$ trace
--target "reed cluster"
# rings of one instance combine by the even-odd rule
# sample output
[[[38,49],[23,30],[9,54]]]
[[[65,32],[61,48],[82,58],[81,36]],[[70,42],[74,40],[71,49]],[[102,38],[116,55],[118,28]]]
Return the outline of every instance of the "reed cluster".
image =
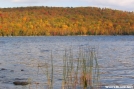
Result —
[[[91,48],[79,48],[79,50],[77,54],[76,53],[74,54],[72,49],[68,50],[69,51],[65,50],[65,53],[63,59],[63,76],[62,85],[62,89],[88,89],[86,88],[91,89],[95,89],[99,88],[99,68],[98,64],[97,57],[95,49]]]
[[[62,76],[61,81],[62,79],[61,85],[61,89],[99,89],[100,84],[99,79],[99,68],[97,58],[97,54],[95,49],[94,48],[86,47],[82,47],[77,50],[79,51],[73,51],[73,49],[65,49],[63,55],[62,61],[63,59],[63,61],[61,69],[61,74]],[[47,80],[45,87],[47,84],[47,89],[55,89],[54,82],[55,79],[54,75],[58,75],[59,74],[55,74],[55,72],[57,65],[54,65],[54,57],[52,52],[51,50],[51,54],[49,62],[46,62],[46,63],[45,67],[41,67],[45,69],[44,73],[46,77],[46,82]],[[42,66],[37,66],[40,67]]]

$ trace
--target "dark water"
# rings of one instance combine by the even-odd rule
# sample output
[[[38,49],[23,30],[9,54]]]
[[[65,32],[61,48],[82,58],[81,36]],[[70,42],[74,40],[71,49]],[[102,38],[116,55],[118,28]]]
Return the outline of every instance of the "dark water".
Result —
[[[62,60],[64,52],[65,49],[69,49],[70,48],[77,52],[80,46],[81,47],[91,47],[96,48],[99,67],[100,73],[100,81],[102,86],[109,86],[124,85],[129,86],[134,84],[134,36],[60,36],[55,36],[51,37],[0,37],[0,89],[46,89],[43,85],[46,80],[45,74],[43,70],[45,69],[41,69],[37,68],[38,64],[45,65],[42,63],[47,63],[46,60],[50,61],[49,60],[51,55],[51,51],[52,51],[54,58],[54,65],[62,65]],[[15,81],[15,79],[28,79],[28,81],[37,82],[42,83],[42,85],[33,84],[26,86],[17,86],[13,84],[13,81]],[[58,73],[60,74],[53,76],[55,77],[54,84],[56,87],[60,86],[61,76],[60,72]],[[59,69],[59,70],[56,71],[60,71],[60,67],[56,69]]]

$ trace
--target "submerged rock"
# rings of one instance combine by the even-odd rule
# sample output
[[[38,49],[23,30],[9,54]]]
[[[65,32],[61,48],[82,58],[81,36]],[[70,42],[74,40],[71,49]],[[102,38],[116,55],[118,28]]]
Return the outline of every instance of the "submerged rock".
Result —
[[[21,71],[24,71],[24,69],[21,69]]]
[[[16,85],[26,85],[30,84],[30,82],[24,81],[14,81],[13,84]]]
[[[30,80],[29,82],[28,79],[25,79],[21,78],[23,79],[18,78],[17,77],[13,83],[15,85],[23,85],[21,86],[31,84]]]
[[[0,69],[2,70],[6,70],[8,69],[2,68]]]

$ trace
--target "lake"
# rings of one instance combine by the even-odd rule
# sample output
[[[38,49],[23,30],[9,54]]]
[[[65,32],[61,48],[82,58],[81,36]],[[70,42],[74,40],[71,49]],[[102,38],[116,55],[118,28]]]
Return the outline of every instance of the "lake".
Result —
[[[45,86],[46,77],[45,74],[45,68],[38,66],[42,65],[42,66],[46,64],[46,63],[50,63],[50,59],[52,55],[53,56],[54,68],[55,71],[54,76],[54,89],[60,89],[61,85],[62,77],[62,69],[60,66],[64,65],[63,64],[63,55],[65,54],[65,50],[70,49],[74,51],[73,55],[78,52],[79,48],[82,47],[87,48],[85,47],[95,48],[97,56],[97,59],[99,67],[99,80],[101,87],[102,85],[101,89],[106,89],[105,85],[106,86],[132,86],[134,82],[134,36],[44,36],[38,37],[0,37],[0,88],[3,89],[46,89]],[[33,82],[29,85],[24,86],[18,85],[14,85],[13,82],[17,80],[24,80],[31,81]],[[127,88],[123,88],[121,89],[125,89]]]

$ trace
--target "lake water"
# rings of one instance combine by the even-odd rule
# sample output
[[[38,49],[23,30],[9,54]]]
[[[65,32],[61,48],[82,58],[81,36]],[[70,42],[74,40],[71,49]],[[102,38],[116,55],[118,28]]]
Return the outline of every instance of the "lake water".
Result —
[[[102,89],[105,89],[105,86],[132,86],[134,82],[134,36],[55,36],[49,37],[0,37],[0,89],[46,89],[43,84],[46,79],[45,74],[43,70],[45,69],[41,68],[37,68],[39,64],[44,64],[50,61],[51,53],[52,51],[53,57],[54,65],[60,66],[63,62],[62,60],[65,50],[65,49],[69,49],[71,48],[74,52],[78,51],[80,47],[88,47],[95,48],[97,52],[97,56],[99,67],[100,75],[99,73],[100,79],[100,84],[103,86]],[[25,79],[23,80],[28,79],[28,80],[33,82],[34,83],[30,85],[24,86],[17,86],[12,83],[17,79]],[[59,73],[54,76],[54,86],[57,86],[53,89],[59,89],[60,84],[61,86],[61,81],[62,75]],[[60,71],[60,67],[59,69],[58,67],[56,71]],[[36,84],[34,84],[36,82],[40,83],[40,85]]]

